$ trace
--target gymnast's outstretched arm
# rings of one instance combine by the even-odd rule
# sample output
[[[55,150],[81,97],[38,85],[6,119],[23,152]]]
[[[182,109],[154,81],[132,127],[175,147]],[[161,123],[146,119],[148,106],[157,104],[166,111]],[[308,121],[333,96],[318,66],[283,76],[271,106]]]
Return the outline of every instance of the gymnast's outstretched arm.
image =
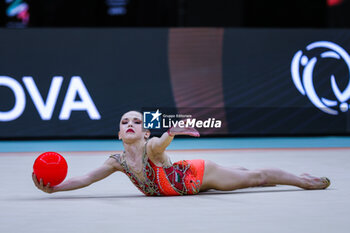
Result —
[[[156,154],[160,154],[163,153],[170,144],[174,138],[175,135],[187,135],[195,137],[199,137],[200,136],[199,132],[195,129],[191,127],[172,127],[174,128],[170,128],[167,132],[163,133],[161,137],[154,137],[150,139],[147,146],[149,151],[151,151]]]
[[[43,184],[43,180],[38,181],[37,178],[34,173],[32,175],[33,181],[36,187],[44,192],[48,193],[52,193],[62,191],[66,191],[78,189],[88,186],[93,183],[103,179],[115,172],[119,170],[120,170],[120,164],[114,159],[109,157],[103,165],[96,169],[90,172],[85,175],[71,178],[56,186],[51,187],[49,182],[45,187]]]

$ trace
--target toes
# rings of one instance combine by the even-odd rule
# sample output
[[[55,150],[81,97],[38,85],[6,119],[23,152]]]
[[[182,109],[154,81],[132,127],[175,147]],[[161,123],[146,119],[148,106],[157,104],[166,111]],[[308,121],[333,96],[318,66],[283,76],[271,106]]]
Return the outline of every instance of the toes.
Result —
[[[329,187],[331,183],[329,179],[326,177],[322,177],[320,178],[324,185],[325,185],[324,189],[328,188]]]
[[[305,183],[306,189],[325,189],[330,186],[330,180],[326,177],[320,177],[322,178],[312,176],[306,173],[303,173],[301,176]]]

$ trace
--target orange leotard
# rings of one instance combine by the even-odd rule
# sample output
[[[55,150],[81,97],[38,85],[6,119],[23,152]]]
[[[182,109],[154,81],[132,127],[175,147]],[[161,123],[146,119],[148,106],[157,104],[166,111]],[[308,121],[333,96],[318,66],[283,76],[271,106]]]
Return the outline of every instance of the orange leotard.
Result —
[[[110,156],[118,161],[123,168],[123,172],[127,175],[137,188],[146,195],[150,196],[161,195],[165,195],[169,196],[174,195],[180,195],[197,194],[200,190],[202,183],[204,172],[205,164],[204,160],[184,160],[174,163],[170,166],[165,167],[156,166],[148,157],[146,153],[146,149],[144,149],[143,158],[143,170],[144,180],[140,180],[137,176],[135,176],[125,161],[124,152],[122,155],[116,154]]]

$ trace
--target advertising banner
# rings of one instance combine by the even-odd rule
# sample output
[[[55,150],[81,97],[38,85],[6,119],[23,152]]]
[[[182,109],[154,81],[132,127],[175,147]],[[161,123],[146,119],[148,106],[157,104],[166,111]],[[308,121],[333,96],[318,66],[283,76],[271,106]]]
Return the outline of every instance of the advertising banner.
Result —
[[[348,135],[350,131],[349,123],[350,75],[350,30],[272,29],[179,28],[140,29],[46,29],[0,30],[0,139],[65,138],[116,138],[120,118],[125,111],[134,110],[148,112],[144,116],[148,126],[157,136],[184,118],[191,118],[189,126],[196,126],[203,136],[263,136],[286,135]],[[156,130],[151,128],[152,120],[158,121]]]

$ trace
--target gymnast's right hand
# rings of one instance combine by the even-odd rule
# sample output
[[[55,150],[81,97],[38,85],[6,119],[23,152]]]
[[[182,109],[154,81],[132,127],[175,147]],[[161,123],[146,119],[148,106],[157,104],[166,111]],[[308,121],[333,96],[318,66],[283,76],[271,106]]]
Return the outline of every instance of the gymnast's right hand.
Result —
[[[38,181],[36,176],[33,171],[32,176],[32,178],[34,183],[36,187],[44,192],[48,193],[50,194],[54,192],[54,188],[52,187],[50,187],[50,183],[49,183],[45,186],[44,187],[43,181],[41,178],[39,183],[39,181]]]

